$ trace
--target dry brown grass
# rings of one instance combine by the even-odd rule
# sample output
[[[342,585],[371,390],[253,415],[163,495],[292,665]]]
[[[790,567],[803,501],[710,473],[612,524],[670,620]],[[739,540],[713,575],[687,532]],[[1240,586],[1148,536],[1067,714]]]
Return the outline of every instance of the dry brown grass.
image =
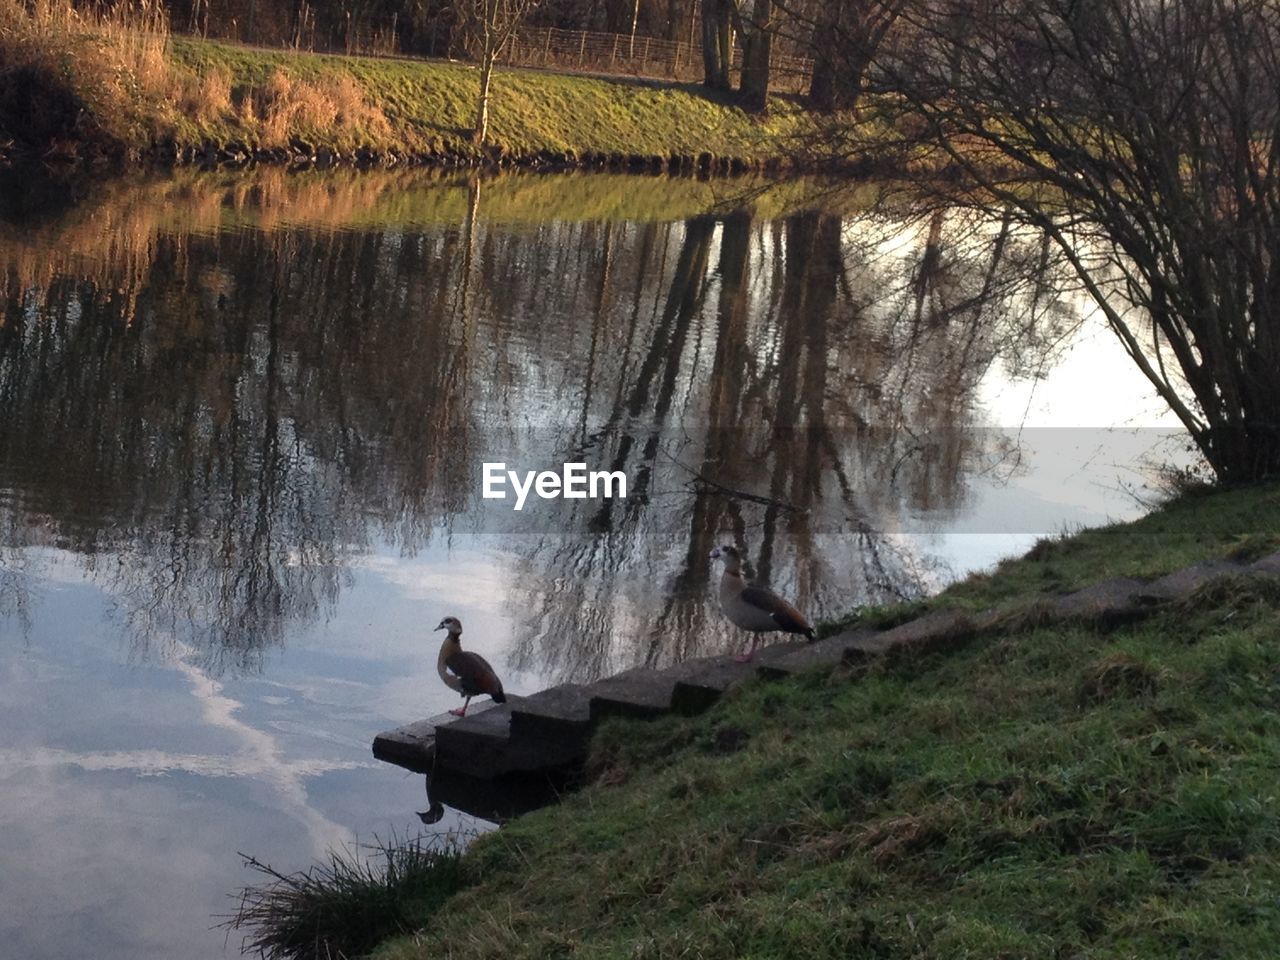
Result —
[[[167,55],[169,32],[166,8],[152,0],[127,0],[110,7],[79,8],[69,0],[0,0],[0,45],[6,70],[22,66],[47,66],[76,71],[85,79],[96,79],[100,88],[112,91],[128,85],[147,94],[161,95],[167,93],[171,67]],[[67,53],[79,54],[67,59]]]
[[[343,74],[312,81],[295,77],[283,68],[277,68],[266,83],[244,99],[249,106],[242,108],[242,117],[252,117],[259,124],[261,140],[266,146],[286,143],[293,136],[314,136],[318,133],[343,133],[361,131],[375,137],[387,136],[391,127],[378,107],[368,104],[364,91],[353,77]]]
[[[169,34],[166,10],[153,0],[125,0],[110,8],[79,8],[69,0],[0,0],[0,98],[4,116],[12,119],[11,136],[54,145],[61,139],[83,137],[81,110],[87,111],[107,135],[136,120],[138,102],[160,100],[171,93],[174,76],[167,52]]]
[[[172,100],[186,113],[199,122],[208,123],[218,122],[235,113],[232,98],[232,80],[226,69],[220,66],[215,66],[200,76],[192,76],[175,71],[172,78]]]

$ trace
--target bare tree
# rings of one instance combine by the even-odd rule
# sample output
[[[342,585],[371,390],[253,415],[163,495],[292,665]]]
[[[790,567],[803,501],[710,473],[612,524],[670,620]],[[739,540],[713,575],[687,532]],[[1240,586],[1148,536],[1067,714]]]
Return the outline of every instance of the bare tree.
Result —
[[[819,111],[854,110],[863,94],[872,60],[888,38],[907,0],[772,0],[785,17],[783,29],[786,35],[797,44],[812,50],[813,60],[809,94],[810,105]]]
[[[480,86],[472,135],[473,142],[480,145],[485,141],[488,129],[491,82],[496,62],[528,14],[537,6],[538,0],[453,0],[454,11],[469,51],[479,64]]]
[[[872,73],[889,86],[904,113],[887,119],[915,136],[906,142],[917,161],[929,154],[966,176],[943,187],[936,176],[919,185],[927,195],[1015,217],[1050,237],[1133,360],[1185,426],[1221,482],[1246,482],[1280,472],[1280,6],[1267,0],[932,0],[917,0],[899,14],[903,41],[873,51]],[[869,147],[849,124],[844,149],[861,153]]]

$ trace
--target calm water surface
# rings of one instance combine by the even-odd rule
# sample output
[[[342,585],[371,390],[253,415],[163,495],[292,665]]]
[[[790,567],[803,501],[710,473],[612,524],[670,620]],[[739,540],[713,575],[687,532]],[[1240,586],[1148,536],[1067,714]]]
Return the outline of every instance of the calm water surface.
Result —
[[[438,619],[453,613],[515,692],[736,647],[713,607],[708,550],[736,537],[762,576],[818,617],[930,590],[1028,544],[1036,535],[1136,514],[1145,463],[1178,455],[1169,417],[1081,298],[1045,282],[1040,243],[952,215],[917,224],[863,212],[849,195],[801,201],[801,188],[606,177],[510,177],[474,183],[416,175],[257,172],[74,186],[11,178],[0,190],[0,942],[12,957],[206,958],[238,953],[212,925],[247,881],[237,850],[293,871],[334,845],[417,832],[423,780],[370,759],[372,735],[456,704],[434,674]],[[531,502],[522,513],[481,497],[480,464],[488,459],[536,470],[575,460],[628,473],[627,500]],[[451,813],[440,828],[466,831],[484,826]]]

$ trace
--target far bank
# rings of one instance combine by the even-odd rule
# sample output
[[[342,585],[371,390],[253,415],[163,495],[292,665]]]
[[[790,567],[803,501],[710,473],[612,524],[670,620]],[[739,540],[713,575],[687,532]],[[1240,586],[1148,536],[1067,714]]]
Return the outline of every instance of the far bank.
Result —
[[[764,115],[743,111],[732,94],[716,94],[698,85],[554,73],[531,69],[500,69],[493,82],[489,134],[483,146],[471,142],[479,79],[474,64],[394,58],[315,54],[241,46],[170,35],[163,23],[91,21],[42,9],[34,14],[19,6],[8,11],[12,27],[0,37],[5,70],[0,78],[0,155],[68,162],[92,161],[236,164],[259,162],[325,166],[344,163],[366,166],[429,163],[458,166],[505,165],[553,168],[587,167],[720,173],[790,167],[807,124],[806,112],[797,100],[775,98]]]

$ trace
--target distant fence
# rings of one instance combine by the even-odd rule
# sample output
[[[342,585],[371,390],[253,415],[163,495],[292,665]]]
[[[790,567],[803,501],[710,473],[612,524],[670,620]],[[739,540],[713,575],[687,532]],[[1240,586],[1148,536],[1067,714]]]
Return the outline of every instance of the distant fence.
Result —
[[[514,65],[549,67],[571,70],[692,82],[701,81],[704,75],[701,46],[684,41],[675,41],[643,36],[541,27],[521,29],[504,52],[502,62]],[[771,59],[771,91],[796,93],[805,92],[812,69],[812,59],[775,54]],[[735,74],[740,70],[741,51],[735,47],[732,68]]]

